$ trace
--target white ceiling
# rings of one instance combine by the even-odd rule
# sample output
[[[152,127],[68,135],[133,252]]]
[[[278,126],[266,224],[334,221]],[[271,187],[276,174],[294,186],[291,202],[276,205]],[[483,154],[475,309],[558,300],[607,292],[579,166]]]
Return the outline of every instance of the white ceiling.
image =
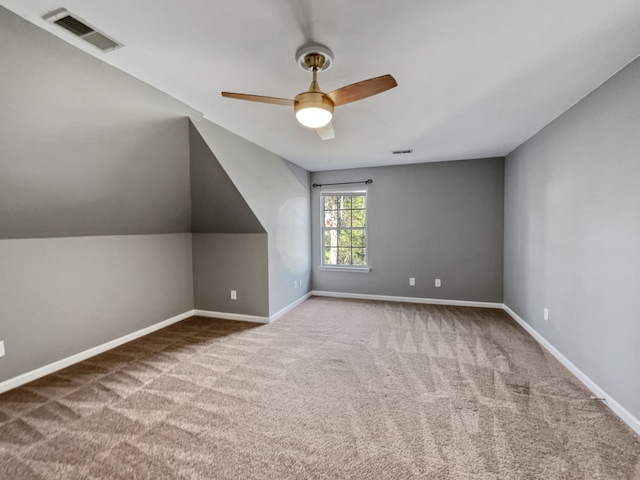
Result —
[[[0,4],[108,63],[152,85],[204,113],[208,119],[311,171],[339,168],[503,156],[515,148],[640,54],[640,0],[195,0],[60,0],[0,0]],[[327,92],[358,81],[390,72],[400,86],[377,96],[337,108],[333,120],[337,138],[323,142],[314,132],[298,125],[291,108],[221,98],[221,90],[291,98],[308,87],[310,74],[299,69],[294,58],[297,48],[311,40],[327,45],[336,54],[333,67],[319,76],[320,86]],[[66,8],[126,46],[106,55],[81,42],[64,31],[41,20],[41,16],[60,7]],[[395,149],[414,149],[411,155],[391,156]]]

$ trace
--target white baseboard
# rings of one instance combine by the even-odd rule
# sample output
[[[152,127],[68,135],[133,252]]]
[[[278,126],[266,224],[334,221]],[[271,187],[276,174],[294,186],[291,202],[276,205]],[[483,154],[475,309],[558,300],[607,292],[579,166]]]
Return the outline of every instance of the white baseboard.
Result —
[[[190,317],[193,316],[193,309],[150,326],[89,349],[20,375],[16,377],[0,382],[0,394],[8,391],[70,366],[97,355],[144,336]]]
[[[65,358],[1,382],[0,383],[0,394],[26,384],[102,353],[149,334],[195,315],[206,317],[242,321],[262,323],[269,323],[270,318],[239,314],[198,310],[190,310],[181,314],[147,327]],[[280,316],[293,308],[309,297],[306,296],[276,314]]]
[[[539,333],[514,312],[512,309],[505,304],[502,308],[539,343],[584,384],[596,397],[604,399],[607,406],[632,429],[640,436],[640,420],[623,407],[569,360]]]
[[[194,310],[194,315],[197,315],[212,318],[260,323],[268,324],[273,322],[299,305],[311,296],[311,291],[300,298],[269,317],[247,315],[241,314],[208,311],[202,310]]]
[[[480,302],[472,301],[424,298],[416,297],[408,297],[381,295],[361,294],[337,292],[317,291],[315,290],[310,293],[315,296],[357,299],[399,302],[442,305],[473,307],[503,309],[503,303]]]
[[[196,309],[193,312],[194,315],[210,318],[214,318],[226,320],[242,321],[256,323],[262,323],[269,324],[269,317],[257,316],[242,314],[232,313],[201,310]]]
[[[292,303],[279,311],[273,315],[269,317],[270,322],[274,322],[285,314],[292,310],[299,305],[312,296],[312,292],[308,292],[307,294]]]

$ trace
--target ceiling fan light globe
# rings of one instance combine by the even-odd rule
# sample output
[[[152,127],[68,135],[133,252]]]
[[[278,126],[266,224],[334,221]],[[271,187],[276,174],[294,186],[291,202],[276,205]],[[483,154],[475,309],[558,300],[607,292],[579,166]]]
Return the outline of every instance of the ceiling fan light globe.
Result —
[[[307,108],[302,108],[296,111],[296,117],[299,123],[306,127],[315,129],[323,127],[330,123],[332,118],[332,112],[322,107],[305,107]]]

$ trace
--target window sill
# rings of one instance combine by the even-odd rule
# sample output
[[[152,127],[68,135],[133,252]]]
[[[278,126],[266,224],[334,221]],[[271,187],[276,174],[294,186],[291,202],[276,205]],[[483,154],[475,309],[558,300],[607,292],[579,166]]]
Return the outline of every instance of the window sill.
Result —
[[[356,273],[369,273],[371,269],[368,267],[362,267],[340,266],[318,266],[318,270],[323,271],[347,272]]]

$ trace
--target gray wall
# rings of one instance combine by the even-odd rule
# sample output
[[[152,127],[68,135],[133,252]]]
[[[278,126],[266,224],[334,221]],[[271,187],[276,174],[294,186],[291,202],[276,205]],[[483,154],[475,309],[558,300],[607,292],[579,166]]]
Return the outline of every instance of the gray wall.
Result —
[[[293,302],[307,291],[309,272],[308,173],[203,119],[225,160],[225,166],[251,201],[244,201],[195,130],[190,141],[188,119],[196,112],[176,100],[78,50],[0,7],[0,163],[0,339],[5,341],[7,355],[0,360],[0,382],[195,308],[193,262],[200,266],[196,272],[198,307],[265,316]],[[230,242],[218,237],[199,236],[192,244],[191,221],[197,231],[268,231],[270,241],[250,235]],[[238,283],[238,302],[228,305],[215,295]],[[304,288],[293,289],[293,278],[304,280]],[[233,214],[224,213],[232,201]],[[253,216],[247,205],[261,214]]]
[[[193,309],[193,281],[191,257],[188,120],[191,109],[145,84],[94,59],[0,7],[0,200],[0,340],[5,340],[6,356],[0,359],[0,382]]]
[[[370,273],[335,272],[319,271],[317,267],[321,260],[320,205],[320,188],[313,189],[311,202],[312,214],[313,289],[324,291],[491,302],[502,302],[503,210],[504,175],[504,159],[497,158],[479,160],[431,163],[334,171],[315,172],[311,176],[311,183],[331,183],[372,179],[373,183],[368,186],[368,240]],[[434,278],[442,279],[442,288],[434,288]],[[416,277],[416,287],[409,286],[409,277]]]
[[[196,309],[245,314],[268,317],[293,303],[309,291],[310,261],[309,175],[307,171],[206,120],[202,120],[190,125],[192,220],[193,237],[194,299]],[[238,300],[230,300],[230,289],[237,290]],[[267,235],[251,234],[265,231]]]
[[[269,316],[267,234],[201,234],[193,233],[193,255],[194,301],[196,309],[220,312],[237,313],[265,317]],[[230,300],[230,290],[237,290],[237,300]]]
[[[505,303],[552,344],[589,377],[636,417],[640,419],[640,382],[638,372],[640,361],[640,163],[640,59],[623,70],[508,156],[506,163],[505,219]],[[543,321],[543,310],[546,306],[550,311],[550,322]]]
[[[269,317],[268,241],[265,230],[194,125],[190,124],[189,130],[190,144],[193,248],[194,302],[195,309]],[[232,289],[237,291],[237,300],[231,300],[229,294]]]
[[[252,210],[268,235],[269,314],[273,315],[297,300],[309,291],[310,279],[310,219],[309,196],[309,172],[250,142],[206,120],[202,120],[194,125]],[[294,281],[302,281],[302,288],[294,288]]]
[[[188,121],[184,118],[192,112],[188,107],[126,74],[106,65],[0,7],[0,126],[0,238],[19,238],[168,233],[187,232],[190,228],[189,157]]]
[[[17,240],[0,240],[0,339],[5,340],[6,356],[0,359],[0,382],[193,309],[191,257],[191,234],[178,234],[123,236],[105,236]]]

